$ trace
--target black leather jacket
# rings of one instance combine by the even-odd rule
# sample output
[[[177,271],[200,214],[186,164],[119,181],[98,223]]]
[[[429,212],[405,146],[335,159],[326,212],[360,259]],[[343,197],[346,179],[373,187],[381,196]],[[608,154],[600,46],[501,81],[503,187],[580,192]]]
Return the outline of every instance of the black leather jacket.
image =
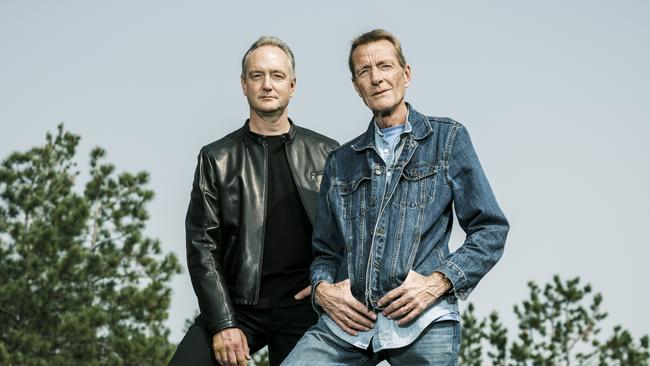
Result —
[[[223,329],[237,326],[233,304],[253,305],[258,302],[261,272],[266,204],[267,148],[265,138],[250,131],[247,121],[244,126],[221,139],[203,147],[199,154],[186,221],[186,247],[189,272],[204,323],[213,334]],[[290,168],[301,199],[312,225],[316,216],[317,200],[324,165],[329,152],[338,146],[336,141],[291,123],[290,131],[284,135],[286,152]]]

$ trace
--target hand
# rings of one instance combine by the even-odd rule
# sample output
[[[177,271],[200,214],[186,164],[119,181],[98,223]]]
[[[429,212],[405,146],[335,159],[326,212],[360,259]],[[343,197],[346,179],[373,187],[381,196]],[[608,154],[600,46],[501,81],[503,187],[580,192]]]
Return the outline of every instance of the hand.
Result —
[[[316,301],[339,326],[342,330],[351,335],[356,336],[359,331],[366,331],[373,327],[376,316],[372,311],[368,310],[364,304],[355,299],[351,293],[350,284],[350,279],[333,284],[322,282],[318,284],[315,290]]]
[[[311,295],[311,286],[307,286],[302,290],[294,295],[294,299],[297,300],[301,300]]]
[[[399,319],[398,324],[405,325],[414,319],[432,304],[441,296],[447,292],[452,286],[448,279],[441,272],[435,272],[429,276],[423,276],[416,272],[411,270],[402,284],[385,295],[378,302],[379,306],[389,305],[383,310],[382,314],[392,319]]]
[[[213,336],[213,345],[212,345],[215,357],[219,364],[223,366],[246,366],[247,362],[250,358],[249,350],[246,337],[240,328],[228,328],[219,332]]]

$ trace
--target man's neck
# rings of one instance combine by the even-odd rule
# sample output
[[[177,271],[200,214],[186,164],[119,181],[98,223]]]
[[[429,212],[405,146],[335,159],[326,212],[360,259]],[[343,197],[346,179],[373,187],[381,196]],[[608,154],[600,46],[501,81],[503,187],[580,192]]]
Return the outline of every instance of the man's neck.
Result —
[[[262,116],[251,109],[249,127],[251,131],[257,134],[265,136],[277,136],[289,132],[290,128],[290,124],[286,108],[280,115]]]
[[[383,113],[374,113],[375,122],[377,123],[378,127],[382,129],[396,126],[405,123],[408,113],[408,108],[403,100],[397,107],[390,111]]]

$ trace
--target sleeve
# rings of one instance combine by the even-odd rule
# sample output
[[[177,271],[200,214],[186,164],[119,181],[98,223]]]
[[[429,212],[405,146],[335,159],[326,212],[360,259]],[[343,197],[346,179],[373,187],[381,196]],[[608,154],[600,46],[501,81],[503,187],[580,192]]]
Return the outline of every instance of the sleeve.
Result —
[[[312,238],[312,246],[314,259],[310,267],[310,279],[312,287],[312,306],[320,314],[324,311],[315,301],[315,287],[321,282],[325,281],[329,283],[333,283],[339,267],[343,260],[345,242],[339,227],[336,222],[336,217],[331,205],[330,198],[332,188],[335,182],[335,154],[330,154],[326,162],[318,200],[318,205],[317,218],[314,227]]]
[[[451,253],[436,271],[443,273],[452,283],[455,295],[460,299],[465,300],[480,280],[496,263],[502,255],[509,227],[508,221],[499,206],[494,195],[474,149],[468,133],[462,125],[457,124],[451,129],[448,147],[447,180],[452,192],[453,203],[459,224],[466,234],[466,238],[464,242],[455,252]]]
[[[221,228],[219,205],[219,193],[215,184],[217,168],[203,149],[199,155],[192,188],[190,201],[185,221],[186,233],[186,245],[188,269],[193,287],[197,296],[202,318],[209,331],[214,334],[225,328],[236,327],[235,313],[223,272],[223,262],[224,250],[221,238]]]

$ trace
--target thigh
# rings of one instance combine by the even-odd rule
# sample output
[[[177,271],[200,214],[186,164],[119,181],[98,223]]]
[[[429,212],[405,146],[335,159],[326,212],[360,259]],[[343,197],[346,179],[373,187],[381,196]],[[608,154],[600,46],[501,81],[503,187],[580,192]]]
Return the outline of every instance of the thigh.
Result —
[[[268,342],[268,325],[271,314],[269,309],[257,309],[245,306],[237,305],[235,307],[237,320],[240,328],[243,332],[245,334],[251,355],[263,348]]]
[[[379,362],[370,351],[357,348],[337,337],[321,319],[304,334],[282,364],[286,366],[301,366],[305,365],[316,366],[359,366],[374,365]]]
[[[169,364],[171,366],[183,366],[187,365],[206,366],[216,366],[218,365],[214,356],[212,348],[212,338],[207,329],[197,319],[194,324],[190,327],[177,348]]]
[[[458,364],[458,358],[461,332],[460,323],[456,321],[443,321],[430,324],[413,343],[405,347],[381,352],[386,355],[386,359],[392,366],[407,365],[425,365],[448,366],[454,366]]]
[[[274,309],[272,312],[268,342],[269,354],[269,365],[274,366],[278,365],[284,360],[307,330],[315,324],[317,320],[317,315],[313,309],[310,301],[306,301],[301,304],[283,308]]]

